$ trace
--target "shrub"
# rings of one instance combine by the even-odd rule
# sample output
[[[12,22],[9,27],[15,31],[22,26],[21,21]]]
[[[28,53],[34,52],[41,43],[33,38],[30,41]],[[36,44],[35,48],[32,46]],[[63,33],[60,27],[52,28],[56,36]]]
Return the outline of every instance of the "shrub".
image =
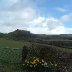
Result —
[[[65,66],[62,66],[64,65],[60,63],[56,63],[48,62],[49,63],[46,62],[42,59],[36,57],[32,57],[28,60],[26,59],[22,65],[24,71],[25,70],[28,72],[33,72],[31,71],[36,72],[61,72],[65,71],[66,72],[67,70]]]

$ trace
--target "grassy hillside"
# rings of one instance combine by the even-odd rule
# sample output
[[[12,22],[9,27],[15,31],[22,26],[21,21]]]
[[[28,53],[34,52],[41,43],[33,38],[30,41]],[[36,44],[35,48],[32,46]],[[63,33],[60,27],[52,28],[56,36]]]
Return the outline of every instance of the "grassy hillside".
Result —
[[[25,45],[27,44],[27,45],[31,44],[29,42],[19,41],[9,40],[2,38],[0,38],[0,46],[4,47],[17,48],[21,48]]]
[[[25,44],[27,46],[28,52],[28,57],[26,58],[34,56],[33,57],[35,56],[45,58],[43,59],[47,61],[50,60],[56,60],[57,61],[58,60],[57,57],[60,53],[62,56],[63,53],[67,53],[68,54],[72,53],[72,49],[70,48],[66,48],[50,45],[49,46],[46,42],[46,44],[36,43],[32,42],[34,43],[30,42],[22,41],[9,40],[2,38],[0,38],[0,64],[2,68],[4,68],[5,71],[5,68],[7,72],[12,72],[10,71],[15,72],[12,70],[17,69],[17,71],[20,67],[19,68],[17,63],[16,65],[15,63],[20,62],[21,62],[22,57],[21,56],[22,52],[22,48]],[[72,42],[72,41],[69,40],[69,42]],[[14,65],[13,63],[14,62]]]
[[[21,48],[25,45],[30,46],[32,44],[38,45],[36,44],[40,45],[45,46],[48,46],[46,45],[54,47],[62,51],[68,52],[72,52],[72,49],[68,49],[71,48],[72,48],[71,46],[70,48],[70,46],[66,48],[62,47],[55,46],[46,44],[40,44],[42,43],[38,44],[40,43],[35,43],[23,41],[8,40],[3,38],[0,38],[0,47],[4,47],[15,48]],[[64,41],[60,41],[62,42],[69,43],[67,42],[72,43],[72,40],[68,40]],[[57,41],[52,41],[55,42],[59,42]],[[50,41],[49,41],[47,42],[52,42]]]

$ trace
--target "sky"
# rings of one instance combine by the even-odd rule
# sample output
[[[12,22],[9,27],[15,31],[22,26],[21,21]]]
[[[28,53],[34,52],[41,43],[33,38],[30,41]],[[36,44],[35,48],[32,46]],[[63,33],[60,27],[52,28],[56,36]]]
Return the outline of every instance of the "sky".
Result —
[[[4,33],[8,33],[13,31],[17,29],[26,30],[32,32],[30,33],[39,34],[72,34],[72,0],[0,0],[0,32]]]

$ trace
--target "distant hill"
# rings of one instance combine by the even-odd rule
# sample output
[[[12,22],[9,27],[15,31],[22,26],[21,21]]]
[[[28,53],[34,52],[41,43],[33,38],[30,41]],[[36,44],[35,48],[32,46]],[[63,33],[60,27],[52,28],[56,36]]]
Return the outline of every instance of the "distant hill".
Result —
[[[18,38],[20,40],[21,39],[22,40],[27,38],[28,39],[32,39],[30,38],[35,39],[40,39],[53,40],[72,40],[72,34],[67,34],[55,35],[51,35],[39,34],[33,34],[29,31],[23,30],[20,30],[18,29],[14,31],[7,34],[9,36],[13,37],[14,38]]]
[[[45,34],[32,34],[30,31],[26,31],[26,30],[19,30],[19,29],[16,30],[7,34],[4,34],[4,33],[0,33],[0,38],[5,38],[5,39],[12,39],[17,41],[27,41],[27,42],[35,42],[35,43],[40,43],[40,44],[48,44],[49,45],[59,46],[59,47],[69,47],[69,46],[72,47],[72,41],[71,41],[72,40],[72,34],[61,34],[61,35],[45,35]],[[71,42],[70,42],[71,41]]]
[[[33,34],[29,31],[23,30],[21,30],[18,29],[14,31],[7,34],[6,32],[6,34],[2,33],[0,33],[0,38],[4,38],[18,40],[32,40],[30,41],[35,40],[33,41],[40,40],[38,41],[44,40],[42,41],[53,40],[51,41],[56,40],[58,41],[59,39],[59,41],[62,40],[72,40],[72,34],[66,34],[56,35],[52,35],[38,34]]]

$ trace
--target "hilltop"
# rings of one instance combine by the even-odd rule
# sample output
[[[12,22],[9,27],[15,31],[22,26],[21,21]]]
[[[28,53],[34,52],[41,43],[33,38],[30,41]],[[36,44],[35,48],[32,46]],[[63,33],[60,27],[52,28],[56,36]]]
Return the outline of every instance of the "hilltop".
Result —
[[[4,34],[6,33],[0,33],[0,38],[3,38],[8,40],[21,41],[30,42],[44,44],[51,45],[61,47],[63,47],[68,48],[66,47],[71,48],[72,46],[72,34],[66,34],[56,35],[52,35],[38,34],[33,34],[29,31],[23,30],[16,29],[18,30],[16,30],[12,32]]]
[[[30,39],[37,39],[42,40],[40,39],[47,40],[72,40],[72,34],[63,34],[57,35],[53,35],[39,34],[34,34],[29,31],[24,30],[20,30],[18,29],[14,31],[9,33],[0,33],[0,38],[5,38],[3,37],[8,38],[10,38],[19,40]]]

